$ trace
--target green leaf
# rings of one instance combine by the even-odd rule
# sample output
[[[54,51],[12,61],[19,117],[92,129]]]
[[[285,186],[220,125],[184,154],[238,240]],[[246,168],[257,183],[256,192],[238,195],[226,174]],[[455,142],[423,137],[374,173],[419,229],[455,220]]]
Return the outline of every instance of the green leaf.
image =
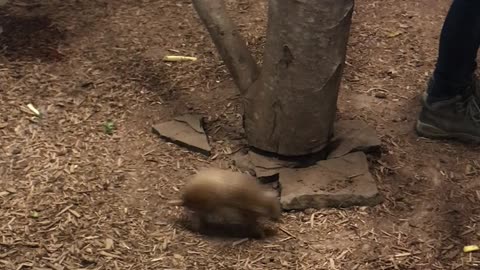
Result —
[[[109,120],[104,124],[105,133],[110,135],[113,134],[114,128],[115,130],[115,125],[113,121]]]

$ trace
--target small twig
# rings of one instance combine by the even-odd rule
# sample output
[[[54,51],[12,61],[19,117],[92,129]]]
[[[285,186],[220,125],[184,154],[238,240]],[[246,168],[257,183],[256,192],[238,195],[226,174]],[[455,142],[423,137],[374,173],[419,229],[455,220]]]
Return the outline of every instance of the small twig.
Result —
[[[64,209],[59,212],[56,216],[57,217],[61,215],[67,211],[75,205],[71,205],[64,208]]]
[[[286,234],[296,239],[298,239],[295,235],[291,233],[287,230],[281,226],[279,226],[279,229],[285,233]]]
[[[15,250],[11,250],[5,253],[0,254],[0,259],[6,258],[8,256],[18,251]]]
[[[407,252],[403,253],[396,254],[393,256],[397,258],[402,257],[406,257],[414,255],[418,255],[422,253],[420,252]]]
[[[259,258],[256,259],[250,262],[250,264],[253,264],[263,259],[264,259],[264,255],[260,255]]]
[[[114,254],[108,253],[104,251],[100,251],[99,254],[104,256],[114,258],[120,259],[123,257]]]
[[[360,176],[361,176],[365,173],[360,173],[346,177],[349,179],[352,179],[357,177]]]
[[[232,244],[233,248],[234,247],[243,243],[249,240],[249,238],[244,238],[239,240],[238,240],[233,243]]]

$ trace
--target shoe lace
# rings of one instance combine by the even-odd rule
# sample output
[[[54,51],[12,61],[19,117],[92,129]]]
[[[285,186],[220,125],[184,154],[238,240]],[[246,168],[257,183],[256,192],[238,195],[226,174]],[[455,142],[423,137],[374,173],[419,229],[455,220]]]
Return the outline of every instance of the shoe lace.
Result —
[[[480,109],[478,97],[475,95],[471,95],[471,96],[467,98],[462,102],[458,105],[460,105],[460,110],[465,112],[467,117],[468,117],[476,124],[480,125]]]

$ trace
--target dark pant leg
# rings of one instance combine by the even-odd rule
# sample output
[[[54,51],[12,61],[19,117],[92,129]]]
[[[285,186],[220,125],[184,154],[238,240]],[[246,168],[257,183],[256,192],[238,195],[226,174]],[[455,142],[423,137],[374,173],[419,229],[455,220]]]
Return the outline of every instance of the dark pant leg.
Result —
[[[429,94],[433,97],[444,98],[452,97],[460,93],[464,88],[470,84],[477,65],[476,62],[477,53],[480,43],[480,0],[454,0],[450,8],[441,31],[438,59],[433,76],[433,84],[429,90]]]

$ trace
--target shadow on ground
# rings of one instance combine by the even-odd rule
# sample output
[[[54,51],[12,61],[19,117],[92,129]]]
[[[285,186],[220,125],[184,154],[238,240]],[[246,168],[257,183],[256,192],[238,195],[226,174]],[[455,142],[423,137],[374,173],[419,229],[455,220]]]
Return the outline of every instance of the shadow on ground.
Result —
[[[209,223],[206,227],[199,230],[195,229],[192,224],[190,220],[186,218],[181,218],[172,222],[176,225],[185,230],[187,230],[193,233],[197,233],[207,237],[214,238],[223,238],[227,239],[244,238],[248,238],[259,239],[252,230],[250,230],[243,225],[239,224]],[[273,237],[277,234],[277,231],[270,227],[263,225],[259,225],[264,232],[266,238]]]
[[[0,14],[0,24],[3,28],[3,33],[0,34],[0,41],[2,54],[10,61],[17,61],[40,60],[46,62],[53,62],[60,61],[65,57],[58,51],[58,47],[65,39],[65,31],[54,26],[49,18],[45,16],[29,17],[18,17],[5,14]]]

